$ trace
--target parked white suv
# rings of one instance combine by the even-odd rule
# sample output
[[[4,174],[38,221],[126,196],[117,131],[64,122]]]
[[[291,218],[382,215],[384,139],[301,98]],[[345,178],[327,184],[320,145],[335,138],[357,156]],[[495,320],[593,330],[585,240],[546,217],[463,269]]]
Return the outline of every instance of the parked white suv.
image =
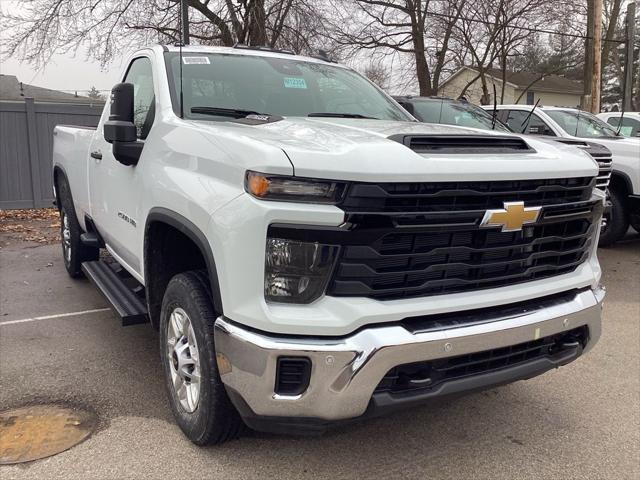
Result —
[[[330,425],[423,403],[435,399],[531,377],[572,361],[591,348],[600,336],[602,292],[596,249],[605,194],[596,188],[597,164],[584,152],[517,136],[417,123],[394,101],[358,73],[329,61],[262,49],[158,46],[139,50],[130,61],[96,129],[62,126],[55,128],[53,164],[56,196],[62,219],[62,246],[67,270],[74,278],[84,273],[103,292],[125,324],[149,321],[159,331],[161,360],[171,407],[183,432],[196,444],[221,442],[238,434],[243,422],[254,428],[275,431],[320,431]],[[105,247],[113,261],[98,260],[99,249]]]
[[[538,106],[530,116],[533,105],[498,105],[498,118],[516,132],[597,142],[611,151],[613,157],[611,181],[609,187],[609,194],[612,206],[607,218],[607,226],[601,244],[613,244],[627,232],[630,222],[634,229],[640,232],[640,138],[628,138],[617,134],[616,129],[589,113],[570,108]],[[493,110],[493,106],[482,106],[487,110]]]

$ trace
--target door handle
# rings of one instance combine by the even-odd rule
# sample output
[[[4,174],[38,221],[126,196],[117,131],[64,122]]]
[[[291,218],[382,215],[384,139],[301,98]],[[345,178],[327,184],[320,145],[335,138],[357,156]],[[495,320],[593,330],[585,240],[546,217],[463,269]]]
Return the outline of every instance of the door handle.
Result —
[[[102,153],[99,151],[94,151],[90,153],[90,155],[91,157],[97,160],[101,160],[102,158]]]

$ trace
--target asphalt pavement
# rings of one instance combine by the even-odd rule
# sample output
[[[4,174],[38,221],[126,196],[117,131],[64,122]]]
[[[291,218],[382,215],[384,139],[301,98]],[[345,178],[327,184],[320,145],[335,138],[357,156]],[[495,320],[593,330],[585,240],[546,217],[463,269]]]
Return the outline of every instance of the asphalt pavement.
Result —
[[[600,253],[607,290],[602,339],[589,354],[569,365],[536,378],[464,397],[439,406],[423,407],[341,428],[319,437],[293,437],[251,433],[222,446],[202,448],[192,445],[174,424],[165,395],[159,360],[157,334],[148,324],[122,328],[97,291],[85,280],[72,280],[65,274],[59,247],[10,242],[0,248],[0,410],[26,405],[49,403],[86,409],[99,415],[98,429],[86,442],[56,456],[16,466],[0,466],[0,478],[69,479],[177,478],[184,479],[209,478],[239,479],[256,478],[417,478],[496,479],[532,478],[569,479],[640,479],[640,234],[629,234],[625,241]]]

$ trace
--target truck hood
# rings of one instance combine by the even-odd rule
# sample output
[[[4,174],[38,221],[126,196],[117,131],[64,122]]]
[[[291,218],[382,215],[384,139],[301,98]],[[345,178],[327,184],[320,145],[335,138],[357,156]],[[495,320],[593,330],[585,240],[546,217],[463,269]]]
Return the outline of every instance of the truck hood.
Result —
[[[422,181],[522,179],[596,176],[597,166],[590,156],[578,149],[552,145],[530,138],[525,140],[533,150],[529,152],[464,154],[418,154],[402,144],[387,137],[394,135],[508,135],[503,133],[444,125],[378,120],[289,117],[276,122],[257,125],[249,125],[232,122],[205,122],[220,135],[223,129],[237,141],[258,142],[283,150],[291,162],[296,176],[359,181]]]

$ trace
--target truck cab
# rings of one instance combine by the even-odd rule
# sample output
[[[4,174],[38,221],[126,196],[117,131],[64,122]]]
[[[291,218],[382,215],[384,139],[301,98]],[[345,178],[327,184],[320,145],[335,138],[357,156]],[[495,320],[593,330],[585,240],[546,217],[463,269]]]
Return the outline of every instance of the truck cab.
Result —
[[[304,57],[263,48],[179,47],[156,46],[139,50],[128,63],[95,130],[62,125],[55,128],[53,163],[56,199],[62,219],[62,247],[66,269],[72,277],[86,276],[101,290],[125,325],[148,321],[159,333],[159,351],[170,405],[180,429],[196,444],[219,443],[239,435],[243,424],[259,430],[282,432],[320,432],[334,425],[535,376],[573,361],[592,348],[599,338],[604,293],[596,251],[605,195],[597,187],[598,165],[585,152],[511,134],[416,122],[398,103],[358,73],[327,58]]]

